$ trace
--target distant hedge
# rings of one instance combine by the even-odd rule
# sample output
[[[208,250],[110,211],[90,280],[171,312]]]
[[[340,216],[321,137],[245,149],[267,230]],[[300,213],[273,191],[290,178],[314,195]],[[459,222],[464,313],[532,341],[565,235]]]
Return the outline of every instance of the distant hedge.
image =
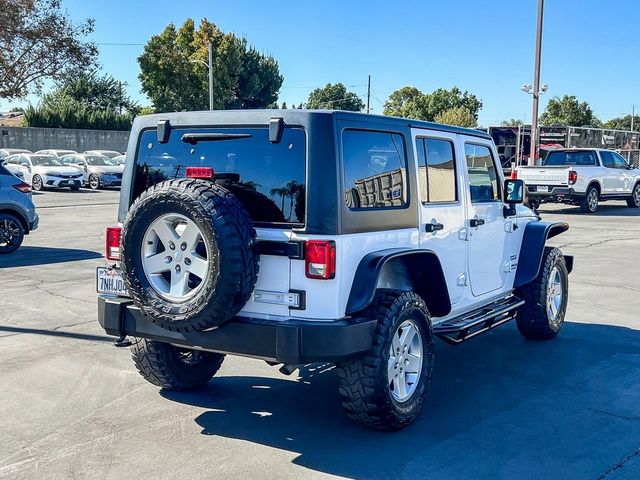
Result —
[[[65,128],[86,129],[113,130],[130,130],[132,124],[133,116],[129,114],[121,114],[106,110],[95,110],[91,111],[81,104],[75,103],[59,103],[52,105],[40,105],[36,107],[30,106],[25,110],[25,119],[28,127],[34,127]]]

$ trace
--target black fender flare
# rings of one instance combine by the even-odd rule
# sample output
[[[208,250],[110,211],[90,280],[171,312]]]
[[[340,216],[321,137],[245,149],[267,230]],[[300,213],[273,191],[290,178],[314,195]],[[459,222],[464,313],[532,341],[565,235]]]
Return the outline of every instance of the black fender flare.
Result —
[[[545,246],[548,239],[563,233],[569,229],[568,223],[564,222],[547,222],[536,221],[530,222],[526,225],[520,250],[517,268],[513,287],[518,288],[531,282],[538,276],[540,269]],[[573,256],[564,256],[567,266],[568,271],[571,272],[573,268]]]
[[[346,315],[353,315],[364,310],[370,305],[374,298],[379,276],[384,266],[391,261],[396,260],[403,261],[411,277],[414,288],[414,292],[422,297],[426,303],[432,316],[438,317],[447,315],[451,310],[451,302],[443,270],[439,259],[435,252],[425,249],[415,249],[395,248],[369,253],[362,258],[356,270],[346,308]]]

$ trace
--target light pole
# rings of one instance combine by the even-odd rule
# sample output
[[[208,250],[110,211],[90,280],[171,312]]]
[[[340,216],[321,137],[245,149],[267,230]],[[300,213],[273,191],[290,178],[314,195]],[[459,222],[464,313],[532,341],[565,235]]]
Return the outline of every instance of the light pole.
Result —
[[[213,110],[213,71],[212,67],[213,63],[213,56],[212,45],[210,42],[207,44],[208,54],[208,62],[198,59],[194,59],[190,60],[190,63],[200,63],[206,66],[208,70],[209,107],[209,110]]]
[[[531,166],[535,165],[535,158],[537,141],[538,117],[538,109],[540,89],[540,66],[541,54],[542,34],[543,20],[544,0],[538,0],[537,21],[536,46],[534,61],[534,82],[532,95],[533,95],[532,121],[531,130],[531,140],[529,161],[529,165]]]

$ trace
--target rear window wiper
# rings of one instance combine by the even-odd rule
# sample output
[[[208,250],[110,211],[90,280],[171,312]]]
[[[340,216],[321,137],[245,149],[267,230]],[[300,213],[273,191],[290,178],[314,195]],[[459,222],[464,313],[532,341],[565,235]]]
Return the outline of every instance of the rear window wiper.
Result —
[[[218,141],[239,139],[252,137],[252,135],[247,133],[184,133],[181,138],[182,142],[194,145],[199,142],[210,141]]]

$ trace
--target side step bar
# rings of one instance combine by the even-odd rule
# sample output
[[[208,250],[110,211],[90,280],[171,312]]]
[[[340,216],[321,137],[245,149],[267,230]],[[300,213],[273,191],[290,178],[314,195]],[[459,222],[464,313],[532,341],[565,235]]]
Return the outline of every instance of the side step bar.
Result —
[[[447,320],[439,324],[434,325],[433,330],[436,335],[449,344],[456,345],[498,326],[503,324],[514,318],[518,307],[522,306],[525,302],[517,297],[512,296],[510,297],[490,304],[452,319]]]

